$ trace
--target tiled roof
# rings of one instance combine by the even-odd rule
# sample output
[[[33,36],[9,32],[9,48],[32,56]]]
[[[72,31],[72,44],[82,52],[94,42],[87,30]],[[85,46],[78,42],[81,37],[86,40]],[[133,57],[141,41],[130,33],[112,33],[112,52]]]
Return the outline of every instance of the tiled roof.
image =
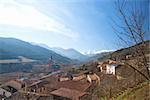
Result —
[[[100,65],[104,68],[102,69],[106,69],[106,66],[109,64],[116,64],[114,65],[118,64],[118,62],[111,60],[107,60],[105,61]]]
[[[85,81],[76,81],[68,80],[70,81],[65,81],[52,83],[45,85],[45,87],[50,88],[57,89],[61,88],[65,88],[72,89],[80,91],[85,91],[89,88],[91,84]]]
[[[60,88],[56,90],[51,92],[52,95],[54,95],[68,98],[74,100],[78,100],[79,98],[80,97],[81,97],[86,94],[85,92],[81,92],[76,90],[64,88]]]

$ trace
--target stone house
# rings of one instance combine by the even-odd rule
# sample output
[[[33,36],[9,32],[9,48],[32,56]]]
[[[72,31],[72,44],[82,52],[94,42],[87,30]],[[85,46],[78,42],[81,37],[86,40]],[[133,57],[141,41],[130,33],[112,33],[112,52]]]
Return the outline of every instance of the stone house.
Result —
[[[10,86],[3,86],[1,87],[0,88],[0,95],[4,96],[8,98],[9,97],[14,93],[18,91],[14,88]]]
[[[7,85],[12,87],[18,90],[19,90],[25,87],[25,83],[23,81],[17,80],[12,80],[8,82],[4,85]]]

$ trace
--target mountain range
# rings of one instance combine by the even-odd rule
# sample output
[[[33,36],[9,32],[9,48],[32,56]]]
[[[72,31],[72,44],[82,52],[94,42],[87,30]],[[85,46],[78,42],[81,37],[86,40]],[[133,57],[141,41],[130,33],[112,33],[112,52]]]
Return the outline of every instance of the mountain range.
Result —
[[[102,57],[109,54],[113,52],[115,50],[105,50],[101,51],[89,52],[81,53],[78,51],[72,48],[66,49],[64,49],[60,47],[49,47],[48,45],[40,43],[32,43],[33,45],[37,45],[53,51],[61,55],[69,58],[73,60],[77,60],[81,62],[84,62],[94,60],[98,58]]]
[[[64,49],[60,47],[50,47],[45,44],[40,44],[42,43],[39,44],[33,43],[31,44],[38,45],[45,48],[53,51],[63,56],[67,57],[71,59],[80,61],[84,61],[88,59],[88,56],[86,55],[84,55],[78,51],[72,48],[66,49]]]
[[[21,56],[32,59],[36,60],[45,61],[46,61],[52,56],[55,61],[59,63],[68,64],[72,63],[72,60],[59,54],[58,54],[55,52],[51,50],[49,50],[40,46],[34,45],[30,43],[17,39],[13,38],[4,38],[0,37],[0,60],[7,59],[15,59],[19,57],[20,56]]]
[[[64,49],[59,47],[50,47],[45,44],[41,44],[33,43],[26,42],[18,39],[12,38],[4,38],[0,37],[0,60],[7,59],[15,59],[19,57],[20,56],[22,56],[30,59],[37,60],[44,62],[47,62],[49,58],[53,57],[52,58],[58,63],[69,64],[75,63],[84,62],[91,60],[97,59],[97,58],[105,55],[109,52],[104,52],[96,54],[85,55],[72,48],[68,49]]]

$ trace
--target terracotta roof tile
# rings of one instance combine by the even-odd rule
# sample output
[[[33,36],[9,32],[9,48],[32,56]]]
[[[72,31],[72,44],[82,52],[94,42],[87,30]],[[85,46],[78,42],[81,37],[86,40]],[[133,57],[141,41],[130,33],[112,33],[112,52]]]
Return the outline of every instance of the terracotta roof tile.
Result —
[[[54,95],[68,98],[74,100],[78,100],[79,98],[80,97],[81,97],[87,93],[85,92],[81,92],[76,90],[64,88],[60,88],[56,90],[51,92],[52,95]]]
[[[68,80],[70,81],[65,81],[52,83],[45,85],[45,87],[50,88],[57,89],[61,88],[65,88],[72,89],[80,91],[85,91],[92,85],[90,83],[83,81],[76,81]]]

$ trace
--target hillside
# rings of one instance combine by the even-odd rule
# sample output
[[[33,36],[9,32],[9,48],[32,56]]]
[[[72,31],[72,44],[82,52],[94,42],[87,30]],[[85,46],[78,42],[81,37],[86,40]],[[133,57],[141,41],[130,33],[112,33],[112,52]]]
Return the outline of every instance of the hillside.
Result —
[[[150,99],[149,90],[149,83],[145,82],[141,84],[140,84],[133,88],[130,88],[117,97],[113,99],[118,100],[149,100]]]
[[[100,78],[100,86],[91,87],[93,88],[89,91],[92,95],[92,97],[87,99],[87,98],[84,100],[92,100],[90,99],[97,100],[120,100],[147,100],[148,96],[147,92],[147,88],[149,84],[145,85],[139,86],[138,85],[146,81],[145,77],[140,74],[139,73],[138,71],[134,69],[126,63],[128,63],[133,66],[137,69],[142,73],[146,75],[147,75],[145,67],[142,65],[139,66],[135,63],[137,63],[137,59],[141,57],[139,54],[141,53],[136,54],[133,54],[137,48],[141,47],[145,53],[146,55],[146,57],[150,57],[150,53],[149,46],[150,41],[145,41],[145,46],[144,46],[140,43],[136,45],[126,48],[121,49],[111,53],[103,57],[100,57],[99,55],[99,61],[91,62],[88,63],[83,66],[80,66],[79,70],[76,71],[78,72],[87,71],[91,71],[97,74]],[[108,60],[109,59],[113,59],[119,62],[127,62],[124,64],[125,63],[120,63],[115,69],[115,75],[107,74],[99,71],[98,67],[97,69],[97,64],[106,60]],[[133,55],[128,58],[127,55]]]
[[[72,60],[66,57],[60,55],[52,51],[45,48],[39,46],[33,45],[27,42],[13,38],[0,38],[0,57],[1,61],[3,59],[15,59],[19,57],[17,56],[23,56],[31,59],[43,61],[46,61],[52,56],[54,60],[58,63],[63,63],[68,64],[72,62]]]
[[[99,53],[92,56],[88,58],[89,61],[99,59],[97,58],[102,58],[111,54],[113,52],[101,52],[103,53]]]
[[[103,57],[99,56],[98,58],[99,60],[103,60],[111,58],[111,59],[118,60],[125,60],[127,55],[135,54],[136,49],[140,47],[139,46],[143,49],[146,55],[149,54],[150,54],[150,47],[149,49],[150,44],[150,40],[146,40],[148,41],[145,41],[145,46],[143,47],[141,43],[140,43],[136,45],[135,45],[125,48],[120,49],[109,54],[105,56],[101,56]],[[131,59],[135,57],[133,55]]]

